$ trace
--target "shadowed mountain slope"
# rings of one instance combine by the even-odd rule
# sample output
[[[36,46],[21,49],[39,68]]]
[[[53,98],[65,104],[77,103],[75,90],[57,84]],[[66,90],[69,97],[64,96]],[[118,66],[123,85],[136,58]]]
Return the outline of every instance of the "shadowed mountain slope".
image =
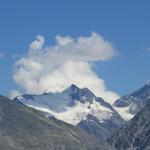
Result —
[[[63,121],[59,121],[54,118],[47,118],[40,112],[24,105],[18,101],[12,101],[5,97],[1,96],[0,97],[0,149],[3,150],[89,150],[101,150],[99,149],[107,150],[109,149],[106,145],[100,142],[97,142],[94,138],[89,136],[80,129],[64,122]]]
[[[111,145],[115,147],[119,150],[125,150],[129,149],[136,150],[149,150],[150,148],[150,101],[149,99],[145,106],[140,112],[136,114],[134,118],[132,119],[126,124],[117,131],[107,140]]]

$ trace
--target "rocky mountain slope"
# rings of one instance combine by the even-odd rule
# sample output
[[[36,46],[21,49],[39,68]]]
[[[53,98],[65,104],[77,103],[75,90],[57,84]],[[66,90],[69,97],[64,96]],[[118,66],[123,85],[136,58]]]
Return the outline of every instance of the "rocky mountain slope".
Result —
[[[101,150],[99,149],[107,150],[110,148],[109,147],[94,138],[89,136],[84,132],[79,129],[78,128],[64,122],[56,120],[55,118],[47,118],[40,112],[36,110],[30,108],[24,105],[18,101],[12,101],[5,97],[1,96],[0,97],[0,149],[3,150]]]
[[[107,140],[111,145],[115,147],[119,150],[125,150],[129,149],[136,150],[149,150],[150,148],[150,100],[148,100],[148,101],[142,110],[132,119],[126,124],[122,127],[116,132]]]
[[[75,85],[72,85],[66,89],[62,92],[58,93],[45,93],[41,95],[32,95],[26,94],[15,98],[15,100],[17,100],[28,106],[44,112],[47,116],[53,116],[60,120],[64,121],[71,124],[76,125],[80,127],[89,133],[92,134],[98,138],[104,140],[117,128],[123,123],[123,120],[118,113],[114,110],[112,106],[99,97],[96,97],[89,89],[85,88],[81,89],[79,88]]]
[[[138,112],[144,107],[148,100],[150,96],[150,84],[147,84],[145,85],[140,89],[128,95],[126,95],[121,98],[114,103],[113,107],[125,120],[129,120],[134,117],[134,115]]]

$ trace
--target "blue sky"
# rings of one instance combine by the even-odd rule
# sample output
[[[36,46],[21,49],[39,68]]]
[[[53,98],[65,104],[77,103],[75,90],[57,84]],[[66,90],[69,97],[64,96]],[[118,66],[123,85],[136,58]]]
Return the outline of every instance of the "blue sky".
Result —
[[[92,31],[94,31],[99,34],[107,40],[112,42],[113,46],[119,51],[119,55],[111,60],[103,62],[96,62],[95,70],[106,83],[107,88],[120,94],[121,95],[126,94],[142,86],[147,82],[150,81],[150,71],[149,67],[150,61],[150,53],[148,50],[150,47],[150,3],[148,0],[138,1],[134,0],[132,1],[128,0],[124,1],[117,0],[113,1],[103,0],[75,0],[77,1],[69,0],[61,0],[63,1],[55,0],[29,0],[25,1],[15,0],[11,1],[5,0],[0,0],[0,51],[5,55],[0,60],[0,93],[6,95],[10,92],[11,89],[16,89],[19,87],[14,82],[12,78],[13,70],[13,65],[16,60],[13,56],[16,55],[23,55],[27,53],[29,43],[31,43],[38,34],[45,36],[46,44],[54,43],[55,36],[59,34],[63,36],[68,35],[72,37],[85,36],[89,36]]]

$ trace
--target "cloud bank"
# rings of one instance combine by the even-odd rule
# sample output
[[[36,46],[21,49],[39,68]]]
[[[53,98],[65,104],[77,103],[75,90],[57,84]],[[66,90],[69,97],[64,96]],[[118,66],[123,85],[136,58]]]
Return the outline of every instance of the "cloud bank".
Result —
[[[109,60],[114,57],[117,53],[113,47],[111,43],[103,39],[103,37],[93,31],[89,37],[83,37],[73,38],[69,36],[65,36],[63,37],[59,35],[56,36],[56,45],[44,46],[45,40],[43,36],[39,35],[37,36],[35,41],[34,41],[29,45],[29,49],[26,55],[22,57],[15,62],[13,78],[16,84],[18,84],[25,92],[29,93],[40,94],[44,92],[59,92],[63,90],[72,84],[75,84],[81,88],[86,87],[93,91],[97,96],[100,96],[106,100],[110,103],[112,103],[120,96],[113,92],[107,90],[105,84],[104,80],[99,77],[93,70],[93,62],[100,61],[105,61]],[[15,91],[14,93],[19,93]]]

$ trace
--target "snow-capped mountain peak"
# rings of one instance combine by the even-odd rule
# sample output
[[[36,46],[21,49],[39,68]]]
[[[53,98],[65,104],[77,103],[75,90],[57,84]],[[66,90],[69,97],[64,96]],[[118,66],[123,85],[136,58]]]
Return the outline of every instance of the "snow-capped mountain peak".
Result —
[[[116,111],[118,111],[118,112],[125,120],[129,120],[134,117],[134,115],[142,109],[145,105],[150,97],[150,84],[148,83],[149,84],[145,84],[143,87],[128,95],[126,95],[116,101],[113,106]]]
[[[79,87],[78,87],[74,84],[72,84],[62,92],[65,93],[70,94],[75,93],[80,90]]]
[[[96,97],[88,88],[84,88],[80,89],[80,88],[73,84],[72,85],[63,91],[62,92],[52,93],[45,93],[41,95],[35,95],[25,94],[21,96],[16,98],[16,100],[18,100],[28,106],[39,110],[48,113],[52,115],[58,119],[62,120],[68,123],[76,125],[77,124],[81,121],[85,119],[88,114],[92,115],[99,119],[100,122],[102,122],[109,119],[115,115],[118,117],[118,116],[117,112],[113,109],[111,105],[106,102],[101,98],[100,97]]]
[[[63,93],[69,96],[71,101],[80,101],[81,103],[88,102],[92,103],[93,101],[96,97],[91,91],[87,88],[80,89],[80,88],[73,84],[72,85],[63,91]]]

